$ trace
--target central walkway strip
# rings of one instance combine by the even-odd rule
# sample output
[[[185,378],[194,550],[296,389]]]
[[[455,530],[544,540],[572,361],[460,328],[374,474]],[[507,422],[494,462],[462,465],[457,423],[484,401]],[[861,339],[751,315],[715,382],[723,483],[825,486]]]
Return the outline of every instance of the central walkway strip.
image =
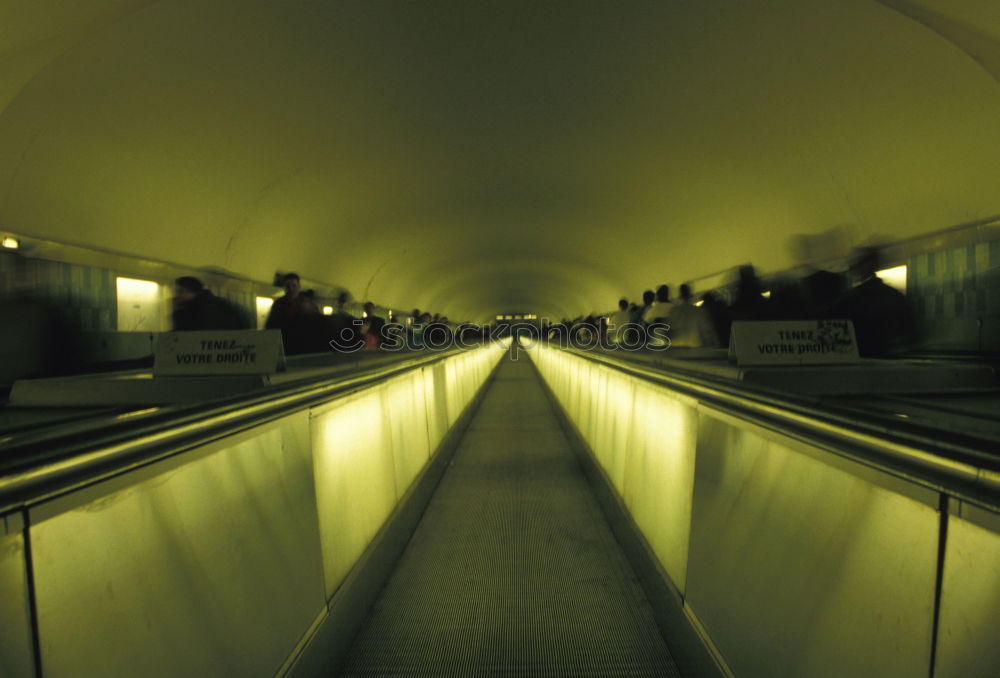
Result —
[[[409,544],[354,643],[343,673],[348,676],[601,676],[616,677],[679,676],[643,592],[612,533],[556,419],[535,371],[524,354],[502,364]]]

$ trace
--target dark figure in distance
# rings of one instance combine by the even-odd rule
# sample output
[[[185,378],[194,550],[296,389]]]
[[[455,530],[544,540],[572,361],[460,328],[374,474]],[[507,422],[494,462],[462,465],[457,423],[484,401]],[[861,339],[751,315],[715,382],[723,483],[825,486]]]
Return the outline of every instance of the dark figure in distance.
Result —
[[[331,348],[338,351],[354,351],[359,341],[358,327],[355,323],[355,318],[345,309],[348,299],[348,292],[342,292],[337,296],[335,311],[327,320],[327,333]]]
[[[619,300],[618,308],[619,310],[611,315],[607,323],[607,335],[610,342],[616,344],[621,343],[625,338],[625,333],[630,320],[629,303],[625,297]]]
[[[886,284],[874,274],[880,267],[880,256],[877,249],[869,247],[856,250],[850,263],[850,274],[859,283],[847,292],[831,307],[830,318],[847,318],[853,322],[860,356],[868,357],[886,357],[904,347],[915,339],[915,322],[905,295]]]
[[[739,268],[735,300],[729,309],[730,318],[734,321],[771,320],[772,316],[770,305],[768,301],[763,295],[763,287],[752,265],[744,265]]]
[[[237,330],[250,328],[249,320],[239,308],[226,300],[216,296],[206,289],[198,278],[187,276],[175,279],[174,309],[172,317],[174,331],[219,330]]]
[[[360,333],[363,339],[367,334],[373,337],[375,342],[375,347],[380,346],[383,340],[383,328],[386,322],[385,320],[375,315],[375,304],[370,301],[365,303],[363,308],[365,313],[363,323],[368,325],[368,332],[363,331]],[[368,342],[366,339],[366,348]]]
[[[725,305],[714,292],[706,292],[702,297],[702,307],[708,315],[710,322],[715,334],[717,341],[716,345],[728,349],[730,336],[731,322],[728,309]]]
[[[657,288],[655,300],[647,313],[647,322],[666,322],[673,309],[674,305],[670,298],[670,289],[668,285],[662,284]]]
[[[320,350],[315,336],[318,330],[318,324],[313,316],[320,315],[319,307],[310,295],[302,293],[300,278],[297,273],[287,273],[282,280],[285,291],[283,296],[275,300],[271,308],[265,325],[267,329],[281,329],[285,353],[289,355],[310,352]]]
[[[848,280],[845,275],[824,270],[818,270],[803,278],[802,282],[811,311],[814,317],[821,318],[829,317],[829,309],[847,290],[849,286]]]
[[[718,347],[716,332],[711,318],[707,310],[693,303],[693,295],[689,284],[680,285],[679,299],[667,320],[670,325],[671,345],[677,347]]]

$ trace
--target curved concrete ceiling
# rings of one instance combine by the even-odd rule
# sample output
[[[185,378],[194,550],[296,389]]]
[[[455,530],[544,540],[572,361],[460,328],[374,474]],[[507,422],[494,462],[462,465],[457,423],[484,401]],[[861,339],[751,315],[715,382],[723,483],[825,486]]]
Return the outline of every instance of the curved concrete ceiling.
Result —
[[[857,243],[872,236],[902,237],[1000,213],[1000,14],[996,4],[964,0],[753,0],[606,2],[359,2],[351,0],[39,0],[0,7],[0,229],[193,265],[219,267],[264,281],[289,268],[391,306],[428,308],[458,319],[482,319],[501,312],[523,311],[559,317],[612,308],[616,300],[663,282],[675,283],[750,261],[766,271],[789,266],[789,238],[841,228]]]

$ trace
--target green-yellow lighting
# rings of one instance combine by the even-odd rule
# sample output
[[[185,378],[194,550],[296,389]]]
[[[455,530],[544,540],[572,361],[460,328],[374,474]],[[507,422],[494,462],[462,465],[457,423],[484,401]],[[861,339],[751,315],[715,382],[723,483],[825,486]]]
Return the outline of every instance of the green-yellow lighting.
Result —
[[[876,276],[889,286],[892,287],[905,294],[907,290],[906,282],[907,280],[907,265],[901,265],[876,271]]]

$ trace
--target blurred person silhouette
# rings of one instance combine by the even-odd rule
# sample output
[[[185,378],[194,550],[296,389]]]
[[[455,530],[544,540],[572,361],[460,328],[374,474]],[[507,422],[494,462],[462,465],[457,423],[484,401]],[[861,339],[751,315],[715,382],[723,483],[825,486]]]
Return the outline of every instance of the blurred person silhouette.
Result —
[[[10,385],[18,379],[61,376],[81,372],[84,364],[81,347],[81,331],[79,322],[70,309],[36,297],[25,291],[0,300],[0,326],[3,330],[0,334],[0,385]]]
[[[598,327],[596,321],[593,316],[579,317],[574,322],[571,335],[577,347],[591,347],[597,337]]]
[[[632,304],[629,309],[630,313],[629,324],[624,337],[624,342],[630,345],[638,346],[644,339],[646,335],[646,313],[651,308],[655,301],[655,293],[651,290],[645,290],[642,295],[642,304]]]
[[[265,329],[279,329],[282,333],[285,354],[290,355],[327,350],[322,328],[323,321],[314,317],[321,314],[311,290],[303,293],[299,276],[295,273],[286,273],[281,280],[286,293],[274,301],[265,324]],[[325,345],[320,347],[321,340]]]
[[[425,344],[426,333],[431,323],[432,318],[430,313],[424,312],[419,315],[411,329],[410,337],[411,343],[411,347],[416,349],[423,348]]]
[[[364,314],[362,319],[370,324],[370,332],[375,338],[378,345],[381,345],[383,336],[382,333],[386,321],[382,318],[376,315],[376,307],[373,302],[369,301],[363,305]]]
[[[653,322],[665,322],[673,308],[673,304],[670,298],[670,289],[668,285],[664,284],[657,288],[654,302],[646,312],[644,320],[648,323]]]
[[[450,330],[439,314],[435,313],[432,319],[425,312],[424,316],[428,318],[428,322],[424,328],[423,333],[423,346],[438,349],[442,349],[447,347],[451,337]]]
[[[287,335],[290,339],[291,351],[286,350],[289,354],[318,353],[329,351],[329,317],[322,314],[321,310],[317,302],[314,290],[309,289],[301,292],[295,302],[297,310],[293,316],[287,329]]]
[[[752,265],[744,265],[739,268],[738,273],[735,298],[729,309],[729,315],[732,321],[767,320],[771,318],[771,309],[767,299],[763,295],[763,286]]]
[[[825,270],[817,270],[802,278],[802,286],[808,309],[809,316],[817,318],[828,318],[830,310],[834,303],[844,295],[849,287],[848,277],[844,275]]]
[[[651,290],[647,290],[643,292],[642,299],[642,304],[637,306],[630,320],[634,323],[639,324],[646,324],[646,313],[653,305],[655,301],[655,293]]]
[[[670,326],[669,335],[672,347],[715,347],[719,345],[715,329],[707,310],[694,304],[691,289],[688,284],[682,284],[679,289],[679,300],[674,305],[666,321]]]
[[[702,295],[702,306],[708,317],[717,341],[716,345],[721,347],[728,348],[729,342],[731,324],[731,320],[727,306],[722,302],[714,292],[709,291]]]
[[[801,279],[785,276],[770,282],[771,292],[768,301],[770,319],[779,320],[805,319],[809,317],[809,307]]]
[[[301,284],[299,275],[295,273],[286,273],[282,278],[282,285],[285,291],[284,295],[273,302],[265,323],[265,328],[284,330],[295,316],[301,312],[301,306],[298,301],[301,291]]]
[[[349,300],[349,294],[343,290],[336,298],[334,313],[327,317],[326,332],[329,336],[330,348],[340,351],[346,351],[353,350],[359,339],[358,329],[355,317],[346,310],[346,305]]]
[[[191,276],[185,276],[175,279],[174,309],[172,313],[173,331],[220,330],[231,330],[250,329],[251,325],[248,315],[229,301],[214,295],[211,291],[205,288],[201,280]]]
[[[916,339],[915,320],[911,309],[904,294],[884,283],[875,273],[881,266],[881,256],[879,250],[873,247],[857,248],[852,254],[850,262],[850,276],[857,283],[830,307],[830,318],[846,318],[853,322],[860,356],[865,357],[888,357],[907,347]]]
[[[358,332],[360,338],[362,343],[362,350],[374,350],[378,348],[380,343],[380,338],[375,329],[375,317],[370,315],[362,319]]]
[[[607,328],[607,333],[608,341],[613,344],[621,343],[624,339],[627,326],[630,320],[629,303],[624,297],[618,301],[618,311],[612,313],[608,319]]]

